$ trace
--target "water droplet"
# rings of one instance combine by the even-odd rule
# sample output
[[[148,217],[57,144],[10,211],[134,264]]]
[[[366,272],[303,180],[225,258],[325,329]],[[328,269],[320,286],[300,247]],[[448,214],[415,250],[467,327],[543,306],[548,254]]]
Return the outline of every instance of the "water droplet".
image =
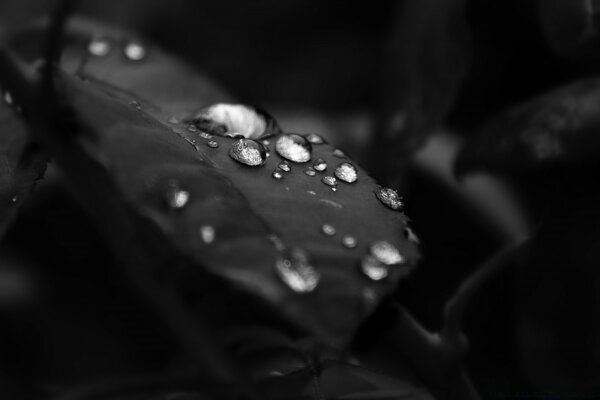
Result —
[[[130,60],[135,61],[139,61],[145,58],[147,53],[145,48],[139,43],[135,42],[130,42],[125,45],[123,50],[126,57]]]
[[[266,154],[266,156],[267,158],[271,156],[271,154],[267,149]]]
[[[308,134],[306,137],[309,142],[313,144],[322,144],[324,143],[324,139],[320,136],[316,134]]]
[[[316,196],[316,192],[311,190],[307,191],[307,193],[314,196],[315,194]]]
[[[352,237],[354,236],[347,235],[342,238],[342,245],[347,248],[352,249],[356,247],[358,243],[356,238]]]
[[[405,262],[405,259],[397,248],[388,242],[384,241],[378,241],[371,244],[370,248],[370,252],[373,257],[378,261],[383,264],[388,266],[401,264]]]
[[[385,188],[381,187],[375,190],[376,197],[385,205],[390,208],[394,210],[402,210],[404,206],[403,200],[396,190],[389,188]]]
[[[337,180],[335,177],[331,176],[325,176],[322,178],[322,182],[327,185],[334,188],[337,184]]]
[[[179,119],[174,116],[172,116],[166,121],[170,124],[178,124],[180,123]]]
[[[188,125],[187,128],[188,131],[193,133],[198,131],[198,129],[193,125]]]
[[[318,284],[320,277],[319,273],[315,269],[309,262],[307,253],[302,250],[296,248],[286,252],[278,258],[275,265],[276,271],[281,279],[289,288],[298,293],[306,293],[314,291]]]
[[[93,40],[89,42],[87,50],[89,54],[100,57],[108,55],[111,52],[112,48],[111,42],[108,40],[103,38],[99,38]]]
[[[168,207],[172,209],[180,209],[184,207],[188,202],[191,194],[187,191],[183,190],[177,183],[173,182],[169,184],[169,187],[166,194],[166,199]]]
[[[208,140],[213,138],[213,135],[210,134],[205,132],[200,132],[199,136],[204,139],[207,139]]]
[[[313,167],[316,171],[322,172],[325,171],[328,165],[327,164],[321,157],[314,162]]]
[[[236,139],[241,139],[245,137],[245,136],[240,133],[234,132],[228,132],[224,134],[224,136],[229,138]]]
[[[389,270],[387,266],[379,262],[374,256],[370,255],[366,255],[361,262],[361,271],[368,277],[372,280],[377,281],[384,279],[389,275]]]
[[[283,178],[284,176],[281,170],[276,170],[272,173],[272,177],[275,179],[279,180]]]
[[[289,163],[288,162],[284,160],[278,166],[278,168],[285,172],[289,172],[291,171],[291,167]]]
[[[250,166],[259,166],[264,164],[266,160],[266,148],[260,143],[250,139],[239,139],[231,145],[229,152],[230,157],[243,164]]]
[[[11,198],[11,201],[12,203],[16,203],[18,201],[18,197],[19,196],[15,195]]]
[[[404,230],[405,237],[406,237],[409,242],[416,244],[420,244],[420,240],[419,238],[410,227],[406,226]]]
[[[262,141],[262,143],[264,146],[268,146],[270,143],[270,141],[265,139],[265,140]]]
[[[194,122],[199,128],[207,131],[213,134],[229,136],[237,139],[241,138],[256,139],[269,132],[270,129],[277,125],[275,121],[259,112],[255,108],[241,104],[217,103],[201,110],[194,116]]]
[[[139,101],[133,100],[134,101],[130,101],[128,104],[136,108],[136,110],[140,111],[141,109],[141,105]]]
[[[346,157],[345,153],[341,150],[339,149],[335,149],[332,154],[336,157],[340,158],[344,158]]]
[[[4,102],[8,105],[12,105],[14,104],[14,100],[10,92],[6,91],[5,90],[3,97]]]
[[[302,136],[294,134],[284,134],[277,139],[275,146],[276,151],[280,156],[293,162],[302,163],[309,161],[311,157],[311,153],[312,149],[310,143]]]
[[[353,183],[357,181],[357,171],[355,167],[349,163],[345,162],[338,165],[334,172],[336,177],[342,181],[349,183]]]
[[[206,142],[206,145],[210,148],[217,148],[219,147],[219,143],[218,142],[213,140],[210,140]]]
[[[322,224],[321,231],[327,236],[332,236],[336,234],[336,230],[335,227],[329,224],[324,224],[323,226]]]
[[[279,251],[283,251],[285,248],[285,246],[281,240],[278,236],[274,234],[270,234],[269,237],[269,238],[278,252]]]
[[[203,225],[199,227],[199,232],[203,242],[207,244],[209,244],[213,242],[215,238],[215,230],[212,226],[208,225]]]
[[[308,169],[304,171],[305,174],[309,176],[315,176],[316,174],[316,173],[312,167],[309,167]]]

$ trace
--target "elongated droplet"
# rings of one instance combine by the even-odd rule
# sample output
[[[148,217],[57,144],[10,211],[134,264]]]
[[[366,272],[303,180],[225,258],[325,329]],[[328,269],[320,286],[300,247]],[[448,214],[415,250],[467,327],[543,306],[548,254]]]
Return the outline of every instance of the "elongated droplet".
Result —
[[[419,238],[410,227],[406,226],[404,230],[405,237],[406,237],[409,242],[416,244],[420,244],[420,240]]]
[[[268,146],[270,143],[270,141],[265,139],[266,140],[262,140],[262,144],[265,146]]]
[[[215,238],[215,230],[212,226],[208,225],[204,225],[200,226],[199,231],[201,238],[204,243],[209,244],[213,242]]]
[[[308,169],[304,171],[305,174],[309,176],[315,176],[316,174],[315,170],[310,167]]]
[[[6,91],[5,90],[3,97],[4,102],[8,105],[12,105],[14,104],[14,100],[10,92]]]
[[[320,280],[320,275],[316,270],[309,262],[308,255],[302,250],[296,248],[286,252],[278,258],[275,265],[276,271],[281,280],[291,289],[295,292],[300,293],[307,293],[315,290]]]
[[[95,39],[89,42],[87,50],[88,50],[88,53],[94,56],[102,57],[107,55],[111,52],[112,48],[111,42],[109,40],[102,38],[98,38],[100,39]]]
[[[134,42],[129,42],[124,47],[123,51],[126,57],[130,60],[135,61],[139,61],[143,60],[146,56],[146,50],[140,43]]]
[[[353,183],[357,181],[358,176],[356,168],[350,163],[345,162],[338,165],[335,170],[334,173],[337,178],[347,183]]]
[[[314,162],[313,167],[316,171],[321,172],[325,171],[327,167],[327,164],[321,157]]]
[[[219,143],[213,140],[210,140],[206,142],[206,145],[210,148],[217,148],[219,147]]]
[[[289,163],[288,162],[284,160],[278,166],[278,168],[285,172],[289,172],[291,171],[291,167]]]
[[[383,264],[388,266],[401,264],[405,262],[405,258],[404,257],[397,248],[388,242],[384,241],[377,241],[370,245],[370,252],[373,257],[378,261]]]
[[[324,143],[324,139],[320,136],[316,134],[308,134],[306,137],[309,142],[313,144],[322,144]]]
[[[200,132],[199,136],[204,139],[207,139],[208,140],[213,138],[213,135],[210,134],[205,132]]]
[[[375,193],[376,197],[385,205],[391,209],[401,211],[404,206],[403,200],[396,190],[389,188],[385,188],[381,187],[377,189],[376,188]]]
[[[294,134],[283,134],[277,140],[275,146],[277,153],[282,157],[290,161],[298,163],[303,163],[309,161],[311,157],[312,148],[309,142],[302,136]]]
[[[361,262],[361,271],[368,277],[372,280],[377,281],[384,279],[389,275],[389,267],[379,262],[376,258],[371,255],[366,255]]]
[[[344,158],[346,157],[345,153],[341,150],[339,149],[335,149],[332,154],[336,157],[340,158]]]
[[[283,179],[284,176],[281,170],[275,170],[272,174],[272,176],[273,178],[278,180]]]
[[[337,184],[337,180],[335,177],[331,176],[325,176],[322,178],[322,182],[327,185],[331,187],[335,187]]]
[[[342,245],[347,248],[352,249],[356,247],[358,243],[356,239],[353,236],[347,235],[342,238]]]
[[[188,125],[187,128],[188,131],[193,133],[198,131],[197,127],[193,125]]]
[[[266,148],[259,142],[249,139],[239,139],[232,144],[229,151],[229,154],[231,158],[243,164],[250,166],[258,166],[263,165],[266,161]]]
[[[327,236],[333,236],[336,234],[336,230],[335,227],[329,224],[324,224],[323,226],[322,224],[321,231]]]

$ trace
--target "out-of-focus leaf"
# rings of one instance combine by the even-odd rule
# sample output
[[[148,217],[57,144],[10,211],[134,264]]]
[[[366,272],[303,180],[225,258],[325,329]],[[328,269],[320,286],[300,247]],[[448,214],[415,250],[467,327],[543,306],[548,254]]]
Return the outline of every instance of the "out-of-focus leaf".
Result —
[[[229,157],[230,148],[237,139],[226,137],[213,137],[219,147],[209,147],[200,132],[192,132],[172,118],[205,105],[205,100],[193,91],[203,92],[202,85],[190,85],[190,94],[181,98],[185,101],[172,103],[168,95],[169,84],[160,89],[145,90],[142,81],[163,79],[170,83],[187,76],[176,63],[163,60],[166,56],[151,46],[144,45],[145,56],[135,62],[122,54],[122,47],[115,47],[116,54],[95,57],[108,57],[104,65],[88,71],[89,66],[83,63],[76,77],[63,72],[57,79],[59,94],[71,105],[84,132],[77,140],[83,151],[105,167],[116,187],[117,193],[139,220],[140,238],[159,230],[164,246],[176,248],[181,258],[194,260],[199,272],[206,269],[274,306],[290,321],[338,345],[348,342],[358,326],[372,311],[381,297],[391,292],[400,278],[406,275],[418,257],[415,245],[402,236],[407,221],[403,213],[386,208],[373,193],[379,186],[358,166],[358,181],[351,184],[340,182],[335,191],[320,181],[324,175],[331,175],[338,164],[352,160],[335,152],[330,144],[313,144],[311,164],[293,164],[282,180],[271,176],[281,161],[274,148],[278,136],[268,138],[270,155],[263,166],[248,168]],[[275,266],[290,249],[303,248],[320,279],[317,288],[309,293],[298,293],[287,286],[277,273]],[[374,241],[387,241],[403,255],[403,265],[391,267],[388,279],[373,282],[360,272],[360,264]],[[195,271],[176,269],[168,273],[180,280],[190,296],[198,295],[198,288],[191,284]],[[309,176],[304,172],[319,157],[328,163],[327,171]],[[85,37],[124,38],[123,34],[114,30],[89,32]],[[119,79],[121,68],[130,69],[129,76],[139,75],[132,85]],[[331,224],[337,232],[331,236],[323,235],[323,224]],[[352,236],[356,241],[356,246],[343,246],[344,236]],[[81,57],[91,57],[86,47],[81,47]],[[67,49],[66,54],[76,55],[76,49]],[[95,205],[89,205],[90,212],[95,212]]]
[[[597,132],[600,127],[600,81],[594,79],[575,83],[551,92],[505,113],[485,126],[482,133],[466,142],[457,159],[454,172],[461,175],[473,170],[486,170],[497,172],[532,170],[550,165],[558,165],[595,164],[600,150],[600,141]]]

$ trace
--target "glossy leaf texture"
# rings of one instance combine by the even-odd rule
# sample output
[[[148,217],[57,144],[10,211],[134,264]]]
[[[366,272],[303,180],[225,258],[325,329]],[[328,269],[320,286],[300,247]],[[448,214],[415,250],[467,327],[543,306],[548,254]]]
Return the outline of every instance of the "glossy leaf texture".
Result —
[[[455,172],[459,175],[475,170],[486,170],[494,172],[513,172],[533,170],[552,165],[586,165],[595,164],[600,150],[598,131],[600,127],[600,82],[597,78],[568,85],[539,97],[504,114],[488,123],[480,134],[466,141],[456,161]]]
[[[181,121],[193,119],[193,110],[205,107],[208,99],[221,101],[220,95],[209,95],[203,80],[192,75],[186,67],[147,43],[129,40],[127,34],[114,29],[85,29],[86,23],[75,25],[63,62],[68,72],[59,73],[56,80],[59,94],[73,109],[82,132],[76,140],[90,157],[103,166],[117,187],[117,194],[141,222],[137,228],[142,236],[146,235],[148,224],[159,231],[166,247],[174,247],[182,259],[193,260],[194,265],[183,270],[173,267],[169,275],[183,286],[189,295],[199,295],[190,278],[207,271],[228,281],[230,285],[270,304],[295,325],[319,335],[331,344],[342,345],[349,342],[357,328],[376,306],[381,298],[394,290],[398,280],[411,270],[419,256],[415,244],[403,236],[407,220],[403,213],[384,206],[375,194],[380,186],[356,165],[357,180],[353,183],[343,182],[354,179],[346,166],[337,174],[333,173],[340,164],[353,162],[330,144],[312,144],[311,161],[303,163],[288,162],[292,169],[277,180],[273,174],[283,160],[278,154],[276,143],[284,134],[267,137],[263,144],[271,155],[252,168],[231,158],[232,147],[240,145],[240,138],[208,135]],[[361,262],[370,252],[390,265],[386,279],[372,280],[361,271]],[[119,44],[111,50],[90,47],[98,38]],[[320,158],[328,165],[324,172],[311,167]],[[334,186],[324,183],[322,178],[337,176]],[[128,46],[134,42],[142,46],[128,53]],[[335,233],[325,233],[324,225],[333,226]]]

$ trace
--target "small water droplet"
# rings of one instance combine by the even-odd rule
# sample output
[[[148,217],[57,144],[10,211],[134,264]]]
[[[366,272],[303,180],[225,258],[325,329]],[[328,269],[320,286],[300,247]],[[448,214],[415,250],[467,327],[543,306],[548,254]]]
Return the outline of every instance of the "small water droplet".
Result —
[[[235,132],[228,132],[223,135],[226,137],[236,139],[241,139],[245,137],[245,136],[239,133]]]
[[[339,149],[335,149],[332,154],[336,157],[340,158],[344,158],[346,157],[345,153],[341,150]]]
[[[133,100],[128,103],[129,105],[135,107],[139,112],[141,109],[141,105],[139,101]]]
[[[334,188],[337,184],[337,180],[335,177],[331,176],[327,175],[329,176],[325,176],[322,178],[322,182],[327,185]]]
[[[207,139],[208,140],[213,138],[213,135],[210,134],[205,132],[200,132],[199,136],[204,139]]]
[[[377,241],[370,245],[370,252],[373,257],[378,261],[383,264],[388,266],[401,264],[405,262],[405,259],[397,248],[388,242],[384,241]]]
[[[419,238],[409,226],[406,226],[404,230],[405,237],[406,237],[409,242],[416,244],[420,244],[420,240]]]
[[[272,173],[272,177],[275,179],[279,180],[283,178],[284,176],[281,170],[276,170]]]
[[[172,116],[166,121],[170,124],[178,124],[180,123],[179,119],[174,116]]]
[[[347,248],[352,249],[356,247],[358,243],[356,238],[352,236],[348,235],[347,235],[342,238],[342,245]]]
[[[283,134],[277,140],[275,146],[277,153],[282,157],[293,162],[302,163],[309,161],[311,157],[312,148],[309,142],[304,137],[294,134]]]
[[[250,166],[258,166],[263,165],[266,161],[266,148],[260,143],[250,139],[239,139],[231,145],[229,152],[231,158],[243,164]]]
[[[308,134],[306,137],[309,142],[313,144],[322,144],[324,143],[324,139],[320,136],[316,134]]]
[[[322,233],[326,235],[327,236],[332,236],[336,234],[336,230],[335,227],[329,224],[323,224],[321,228]]]
[[[311,190],[307,191],[307,193],[314,196],[315,194],[316,196],[316,192]]]
[[[6,91],[5,90],[3,97],[4,102],[8,105],[12,105],[14,104],[14,100],[10,92]]]
[[[327,164],[321,157],[314,162],[313,167],[316,171],[322,172],[325,171],[328,165]]]
[[[108,40],[103,38],[99,38],[93,40],[89,42],[87,50],[88,50],[88,53],[94,56],[102,57],[107,55],[111,52],[112,48],[111,42]]]
[[[267,158],[271,156],[271,154],[267,149],[266,154],[266,156]]]
[[[278,166],[278,168],[285,172],[289,172],[291,171],[291,167],[289,163],[288,162],[284,160]]]
[[[204,243],[209,244],[213,242],[215,238],[215,230],[212,226],[208,225],[204,225],[200,226],[199,231],[201,238]]]
[[[379,262],[374,256],[370,255],[366,255],[361,262],[361,271],[368,277],[372,280],[377,281],[384,279],[389,275],[389,270],[387,266]]]
[[[171,183],[168,190],[166,194],[167,205],[172,209],[180,209],[186,206],[188,202],[190,197],[190,193],[188,191],[184,190],[176,183]]]
[[[285,248],[285,246],[281,240],[278,236],[274,234],[270,234],[269,237],[269,238],[278,252],[279,251],[283,251]]]
[[[347,183],[353,183],[357,181],[357,171],[355,167],[349,163],[345,162],[338,165],[334,173],[337,178]]]
[[[376,197],[385,205],[390,208],[394,210],[402,210],[404,206],[403,200],[396,190],[389,188],[385,188],[381,187],[375,190]]]
[[[316,174],[315,170],[310,167],[308,169],[304,171],[305,174],[309,176],[315,176]]]
[[[266,140],[262,140],[262,144],[265,146],[268,146],[270,143],[270,141],[265,139]]]
[[[129,60],[136,61],[140,61],[145,58],[147,53],[145,48],[140,43],[134,42],[129,42],[124,47],[123,51],[125,55]]]
[[[210,140],[206,142],[206,145],[210,148],[217,148],[219,147],[219,143],[218,142],[213,140]]]
[[[193,133],[198,131],[197,127],[193,125],[188,125],[187,128],[188,131]]]
[[[18,201],[18,197],[19,196],[15,195],[11,198],[11,201],[12,203],[16,203]]]
[[[276,271],[281,280],[291,289],[295,292],[300,293],[308,293],[315,290],[321,276],[309,262],[307,253],[299,249],[295,248],[290,251],[286,251],[283,255],[278,258],[275,265]]]

